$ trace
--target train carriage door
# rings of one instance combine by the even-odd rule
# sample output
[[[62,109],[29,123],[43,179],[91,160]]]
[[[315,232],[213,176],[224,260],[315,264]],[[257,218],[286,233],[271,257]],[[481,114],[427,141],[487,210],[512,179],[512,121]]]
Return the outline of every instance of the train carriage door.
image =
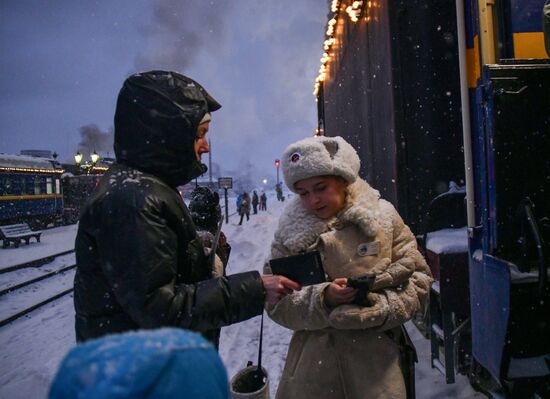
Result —
[[[548,275],[550,259],[550,63],[546,60],[502,60],[500,64],[486,65],[485,70],[487,163],[488,177],[488,199],[489,216],[484,229],[489,238],[489,252],[484,256],[485,280],[483,284],[487,292],[494,293],[486,301],[492,312],[487,313],[492,317],[494,332],[485,332],[487,336],[493,334],[493,343],[502,348],[501,352],[486,356],[489,370],[504,384],[521,384],[529,379],[550,378],[550,294]]]

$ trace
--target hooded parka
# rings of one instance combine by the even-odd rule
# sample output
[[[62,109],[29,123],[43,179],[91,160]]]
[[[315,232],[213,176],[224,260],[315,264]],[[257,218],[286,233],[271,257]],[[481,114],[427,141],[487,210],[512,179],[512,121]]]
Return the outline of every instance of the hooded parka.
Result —
[[[324,304],[324,291],[329,283],[325,283],[309,286],[282,299],[277,305],[267,307],[270,317],[278,323],[294,331],[277,394],[278,399],[369,399],[382,398],[401,399],[406,397],[405,385],[400,365],[398,339],[399,327],[425,306],[432,279],[427,265],[416,247],[415,237],[391,204],[385,200],[363,180],[358,178],[346,191],[346,202],[343,210],[330,220],[323,220],[307,212],[298,197],[294,198],[282,214],[271,250],[271,258],[277,258],[315,249],[321,252],[325,271],[330,279],[376,273],[374,292],[368,295],[374,306],[364,307],[353,304],[340,305],[332,309]]]
[[[212,278],[212,268],[187,208],[176,188],[205,172],[206,168],[195,156],[194,143],[199,122],[205,114],[219,109],[220,105],[195,81],[174,72],[153,71],[129,76],[119,93],[115,118],[115,149],[117,163],[106,172],[81,215],[75,246],[77,265],[74,287],[75,321],[77,342],[112,333],[143,328],[147,329],[169,326],[181,327],[200,332],[214,342],[219,328],[262,313],[265,295],[259,272],[249,272],[226,277]]]

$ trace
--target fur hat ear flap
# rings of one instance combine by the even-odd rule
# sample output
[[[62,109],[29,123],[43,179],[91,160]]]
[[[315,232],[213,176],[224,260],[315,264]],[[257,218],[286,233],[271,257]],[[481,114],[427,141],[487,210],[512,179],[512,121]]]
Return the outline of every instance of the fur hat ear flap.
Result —
[[[338,144],[336,141],[332,141],[326,140],[322,142],[328,152],[331,159],[335,159],[334,158],[338,150]]]
[[[341,137],[337,136],[333,137],[318,136],[301,140],[288,146],[281,159],[283,175],[286,185],[291,191],[296,192],[294,185],[297,181],[312,177],[321,176],[339,176],[351,184],[357,179],[360,166],[360,160],[354,148]]]

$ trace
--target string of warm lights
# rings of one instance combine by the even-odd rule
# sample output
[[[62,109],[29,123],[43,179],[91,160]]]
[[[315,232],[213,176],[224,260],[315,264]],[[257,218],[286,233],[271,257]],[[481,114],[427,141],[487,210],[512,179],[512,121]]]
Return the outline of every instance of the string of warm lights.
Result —
[[[50,170],[40,169],[21,168],[13,167],[0,167],[0,170],[5,171],[26,172],[34,172],[45,173],[60,174],[65,173],[63,169]]]
[[[327,37],[323,44],[324,52],[320,60],[321,64],[318,75],[315,81],[313,95],[317,97],[321,84],[325,81],[327,70],[327,65],[331,58],[331,49],[336,43],[336,39],[334,36],[336,27],[341,10],[345,10],[352,22],[357,23],[361,14],[364,3],[363,1],[354,1],[350,3],[345,0],[332,0],[331,7],[331,12],[334,13],[333,17],[327,22],[326,37]],[[369,8],[372,6],[373,1],[368,1],[367,4]]]

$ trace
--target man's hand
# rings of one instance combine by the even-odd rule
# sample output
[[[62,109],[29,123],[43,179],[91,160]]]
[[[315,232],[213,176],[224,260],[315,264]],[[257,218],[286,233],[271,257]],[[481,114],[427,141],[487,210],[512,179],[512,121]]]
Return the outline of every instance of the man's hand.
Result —
[[[329,284],[326,288],[324,292],[324,300],[326,305],[332,308],[336,307],[336,306],[352,302],[357,294],[357,289],[346,287],[347,283],[347,278],[337,278]]]
[[[274,305],[278,302],[285,296],[292,293],[295,290],[300,290],[301,288],[300,284],[283,276],[277,275],[263,275],[261,277],[264,287],[266,291],[266,302],[271,305]]]

